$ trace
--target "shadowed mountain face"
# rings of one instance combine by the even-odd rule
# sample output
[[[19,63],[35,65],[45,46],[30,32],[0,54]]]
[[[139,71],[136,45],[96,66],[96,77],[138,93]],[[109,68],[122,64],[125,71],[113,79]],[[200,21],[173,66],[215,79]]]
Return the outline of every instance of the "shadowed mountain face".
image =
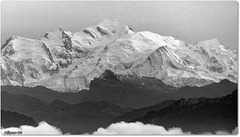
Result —
[[[237,84],[229,81],[228,80],[224,80],[220,82],[201,87],[184,87],[179,89],[166,85],[160,81],[155,79],[143,77],[141,80],[145,85],[141,85],[138,79],[132,78],[131,85],[129,82],[129,78],[116,76],[111,71],[106,71],[100,78],[93,80],[90,85],[90,89],[83,99],[83,101],[103,101],[118,105],[123,107],[140,108],[154,105],[163,101],[170,100],[174,99],[174,100],[182,98],[186,98],[209,97],[219,97],[224,96],[229,94],[233,91],[237,89]],[[125,79],[128,79],[128,83],[125,83]],[[155,89],[152,87],[156,87]]]
[[[65,102],[69,104],[76,104],[82,102],[88,101],[95,102],[102,101],[117,105],[126,108],[141,108],[151,106],[166,100],[176,100],[182,98],[214,97],[219,97],[224,96],[229,94],[233,91],[237,89],[237,84],[229,81],[228,80],[224,80],[218,83],[214,83],[206,86],[200,87],[184,87],[179,89],[169,86],[165,84],[159,80],[152,78],[143,77],[142,79],[138,79],[133,77],[127,77],[116,75],[110,71],[106,71],[106,72],[102,74],[100,78],[95,79],[91,82],[89,90],[83,90],[77,93],[61,93],[53,91],[44,87],[37,86],[33,88],[13,86],[1,86],[2,90],[14,94],[22,94],[36,98],[44,102],[49,103],[53,102],[55,100],[60,100]],[[145,83],[144,87],[141,83]]]
[[[5,128],[14,127],[18,127],[22,125],[26,125],[35,126],[35,128],[38,124],[31,118],[25,115],[14,112],[7,111],[3,110],[1,110],[1,127]]]
[[[153,111],[148,112],[145,116],[134,119],[131,121],[139,121],[145,123],[159,125],[163,126],[166,128],[177,127],[181,127],[185,131],[189,131],[193,133],[198,134],[205,132],[213,132],[219,130],[231,132],[234,128],[238,126],[237,122],[238,120],[237,115],[238,117],[237,108],[237,92],[236,90],[231,94],[223,97],[217,98],[201,98],[191,99],[185,100],[187,99],[181,99],[176,101],[169,106],[165,108]]]
[[[113,118],[118,116],[132,109],[125,109],[115,105],[105,102],[85,102],[72,105],[62,101],[56,100],[49,104],[41,101],[41,100],[25,95],[20,95],[22,94],[17,95],[2,91],[1,99],[2,103],[2,109],[7,111],[11,111],[23,114],[32,118],[37,122],[44,121],[61,129],[65,133],[77,134],[88,133],[92,132],[96,130],[100,127],[104,127],[110,124]],[[5,125],[11,126],[15,126],[16,124],[6,121]],[[7,120],[6,117],[5,115],[4,119]],[[25,124],[24,122],[21,124]]]

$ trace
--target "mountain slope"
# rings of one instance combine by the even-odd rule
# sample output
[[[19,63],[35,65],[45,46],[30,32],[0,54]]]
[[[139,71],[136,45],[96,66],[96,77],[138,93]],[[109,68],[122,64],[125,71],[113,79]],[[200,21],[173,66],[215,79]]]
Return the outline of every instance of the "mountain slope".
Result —
[[[231,132],[237,125],[237,120],[238,116],[237,109],[237,92],[236,90],[231,94],[223,97],[217,98],[199,98],[191,99],[185,100],[187,99],[181,99],[175,102],[168,107],[155,111],[148,112],[145,116],[132,120],[133,121],[140,121],[146,123],[164,126],[166,128],[177,127],[181,127],[185,131],[189,131],[193,133],[200,134],[204,132],[214,132],[218,130]]]
[[[82,98],[87,94],[87,91],[83,91],[76,93],[65,93],[57,92],[42,86],[33,87],[29,87],[17,86],[8,85],[6,86],[1,86],[1,91],[4,91],[13,94],[21,94],[36,98],[42,101],[42,102],[51,103],[55,100],[60,100],[66,102],[70,104],[76,104],[82,102]]]
[[[171,104],[175,102],[175,100],[167,100],[152,106],[142,108],[133,110],[134,111],[127,112],[115,118],[114,119],[112,123],[115,123],[123,121],[126,122],[132,121],[133,119],[137,119],[137,118],[145,116],[148,112],[153,111],[157,111],[162,109],[165,108],[169,107]]]
[[[61,92],[78,92],[84,89],[89,89],[90,84],[95,78],[99,78],[107,69],[119,76],[118,78],[128,83],[129,81],[128,77],[133,77],[140,80],[139,84],[145,84],[142,80],[143,77],[150,77],[161,81],[165,84],[177,88],[188,86],[196,86],[200,87],[219,82],[224,79],[237,83],[237,52],[225,47],[215,39],[191,44],[176,39],[170,36],[163,36],[146,31],[134,33],[128,26],[123,24],[116,20],[106,19],[79,32],[73,33],[59,29],[53,32],[46,33],[43,37],[38,40],[29,39],[16,36],[9,39],[1,48],[1,85],[16,85],[32,87],[39,85]]]

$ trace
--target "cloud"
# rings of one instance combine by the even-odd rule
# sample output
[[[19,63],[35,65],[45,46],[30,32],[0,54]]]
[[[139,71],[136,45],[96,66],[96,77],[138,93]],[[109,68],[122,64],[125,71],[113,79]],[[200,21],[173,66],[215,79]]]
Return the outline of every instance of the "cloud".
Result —
[[[238,134],[238,127],[235,127],[232,131],[231,133],[230,133],[226,131],[215,131],[215,134],[218,135],[227,135],[231,134],[236,135]]]
[[[144,124],[140,122],[130,123],[122,122],[118,122],[120,123],[116,123],[112,124],[106,128],[98,128],[97,131],[93,132],[92,134],[98,135],[105,134],[117,134],[121,135],[126,134],[124,135],[137,134],[148,135],[153,134],[151,135],[163,134],[161,135],[172,134],[178,135],[187,134],[193,134],[190,132],[183,132],[181,128],[177,127],[166,129],[162,126],[153,125],[149,124]],[[237,127],[231,132],[233,133],[229,133],[225,131],[215,131],[214,134],[219,135],[223,135],[236,134],[238,133],[238,129]],[[207,135],[211,135],[213,134],[209,132],[205,132],[201,134]]]
[[[215,135],[232,135],[230,134],[235,135],[239,134],[238,133],[238,127],[235,127],[232,131],[231,133],[230,133],[226,131],[219,130],[214,132]],[[214,135],[212,133],[208,132],[205,132],[201,134],[205,135]]]
[[[235,128],[232,132],[233,135],[237,135],[238,133],[238,127],[235,127]]]
[[[122,122],[118,122],[120,123],[116,123],[112,124],[106,128],[98,128],[96,132],[91,133],[95,135],[108,134],[129,135],[133,134],[152,135],[156,135],[163,134],[161,135],[173,134],[177,135],[188,134],[193,134],[190,132],[183,132],[181,128],[177,127],[166,129],[162,126],[160,126],[149,124],[144,124],[140,122],[130,123]],[[61,135],[63,134],[61,130],[60,129],[50,125],[44,121],[41,121],[37,127],[27,126],[28,125],[23,125],[18,128],[17,127],[5,128],[6,129],[1,128],[1,132],[3,136],[5,132],[6,132],[10,131],[11,133],[15,132],[15,135],[20,135],[21,133],[24,135],[31,135],[35,134],[40,135]],[[230,133],[229,133],[225,131],[215,131],[214,134],[219,135],[225,135],[234,134],[234,135],[238,134],[238,127],[237,127]],[[201,134],[207,135],[211,135],[213,134],[209,132],[205,132]],[[64,135],[69,134],[71,133],[67,133]],[[88,135],[90,134],[86,134],[84,135]]]
[[[95,134],[178,134],[176,135],[185,134],[190,134],[190,132],[184,132],[180,129],[182,128],[171,128],[167,130],[164,127],[155,125],[148,124],[144,124],[140,122],[131,123],[119,122],[120,123],[116,123],[112,124],[108,127],[106,129],[102,128],[96,129],[98,130],[92,133]]]
[[[2,127],[1,131],[2,135],[6,134],[11,132],[12,136],[13,134],[17,135],[21,134],[23,135],[38,134],[38,135],[43,134],[49,135],[49,134],[53,135],[52,134],[58,135],[63,134],[61,130],[60,129],[50,125],[44,121],[38,123],[40,124],[36,127],[25,125],[20,126],[19,128],[15,127],[5,128],[4,130]]]

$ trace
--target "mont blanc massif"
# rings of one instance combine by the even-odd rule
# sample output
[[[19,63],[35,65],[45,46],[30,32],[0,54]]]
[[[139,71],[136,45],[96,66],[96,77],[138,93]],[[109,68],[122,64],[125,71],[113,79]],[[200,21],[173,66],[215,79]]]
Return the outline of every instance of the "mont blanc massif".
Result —
[[[39,39],[31,39],[18,36],[12,36],[1,47],[1,128],[19,127],[25,125],[36,127],[43,121],[52,126],[59,128],[63,134],[67,133],[74,134],[92,134],[109,130],[120,124],[129,125],[133,124],[150,125],[156,127],[164,127],[165,131],[175,130],[172,128],[181,128],[182,133],[201,134],[207,133],[214,134],[219,131],[230,133],[237,127],[237,108],[238,52],[222,45],[216,38],[190,44],[170,36],[163,36],[147,31],[135,32],[128,26],[121,23],[117,20],[106,19],[78,32],[73,33],[59,28],[53,32],[47,32]],[[108,131],[108,133],[122,134]]]

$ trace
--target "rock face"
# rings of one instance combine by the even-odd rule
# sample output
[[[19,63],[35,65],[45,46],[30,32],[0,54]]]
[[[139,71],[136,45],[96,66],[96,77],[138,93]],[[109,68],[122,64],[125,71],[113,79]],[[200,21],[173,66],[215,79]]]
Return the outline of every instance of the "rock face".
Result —
[[[141,80],[142,77],[151,77],[160,80],[166,84],[178,88],[186,86],[204,86],[225,79],[237,83],[237,52],[225,47],[216,39],[209,40],[192,44],[187,44],[186,42],[178,40],[170,36],[163,36],[146,31],[134,33],[128,26],[123,24],[116,20],[106,19],[98,23],[79,32],[73,33],[59,29],[53,32],[46,33],[43,37],[38,40],[29,39],[16,36],[12,36],[1,48],[1,85],[16,85],[32,87],[39,85],[61,92],[78,92],[84,89],[89,89],[89,85],[92,80],[98,77],[107,70],[114,72],[121,81],[130,82],[129,77],[140,79],[140,85],[145,85]]]

